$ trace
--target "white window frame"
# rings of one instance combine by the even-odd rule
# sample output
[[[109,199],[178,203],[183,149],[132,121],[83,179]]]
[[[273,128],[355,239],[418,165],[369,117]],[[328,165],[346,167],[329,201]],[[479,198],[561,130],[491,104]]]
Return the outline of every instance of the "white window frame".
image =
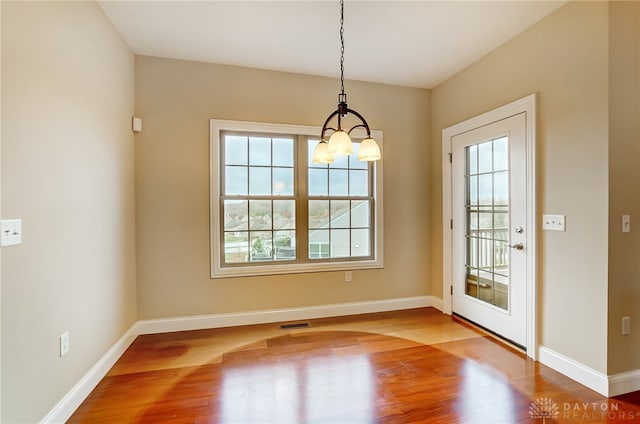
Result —
[[[319,138],[322,127],[241,121],[210,119],[210,260],[211,266],[210,275],[212,279],[234,277],[285,274],[383,268],[383,172],[382,159],[373,163],[374,180],[373,185],[374,208],[372,257],[360,260],[351,258],[343,261],[332,259],[329,263],[314,259],[313,262],[295,263],[277,263],[271,262],[258,265],[225,267],[221,262],[221,220],[219,203],[221,194],[220,190],[221,172],[221,132],[230,131],[301,135]],[[371,135],[378,143],[382,151],[383,143],[383,132],[378,130],[372,130]],[[366,134],[358,129],[353,132],[354,137],[364,138]]]

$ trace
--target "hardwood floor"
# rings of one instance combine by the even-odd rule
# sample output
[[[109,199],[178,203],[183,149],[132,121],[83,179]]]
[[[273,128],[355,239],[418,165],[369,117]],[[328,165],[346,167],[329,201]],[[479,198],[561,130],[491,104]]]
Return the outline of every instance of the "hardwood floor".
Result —
[[[309,320],[310,328],[282,330],[273,324],[139,336],[71,418],[70,423],[363,423],[586,423],[640,422],[640,394],[633,394],[610,400],[540,364],[527,359],[522,353],[463,323],[430,308],[325,319]]]

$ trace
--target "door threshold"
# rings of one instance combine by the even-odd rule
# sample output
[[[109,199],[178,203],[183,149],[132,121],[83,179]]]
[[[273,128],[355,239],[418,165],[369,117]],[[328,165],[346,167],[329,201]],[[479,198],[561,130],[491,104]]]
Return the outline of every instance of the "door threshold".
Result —
[[[525,347],[509,339],[504,337],[497,333],[462,316],[454,312],[452,314],[452,318],[477,330],[486,334],[495,340],[499,342],[509,348],[517,352],[527,356],[527,351]]]

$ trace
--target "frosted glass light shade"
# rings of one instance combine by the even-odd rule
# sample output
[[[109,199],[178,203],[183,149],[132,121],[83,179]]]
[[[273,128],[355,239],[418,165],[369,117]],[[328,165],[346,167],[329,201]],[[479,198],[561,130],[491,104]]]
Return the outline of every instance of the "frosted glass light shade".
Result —
[[[312,162],[320,164],[328,164],[334,161],[333,155],[329,153],[328,148],[328,143],[324,142],[319,142],[316,146],[312,158]]]
[[[381,159],[381,154],[380,149],[377,143],[374,139],[369,137],[363,140],[360,144],[358,155],[358,160],[365,161],[375,161]]]
[[[353,154],[353,146],[351,140],[349,136],[345,131],[341,130],[336,130],[331,136],[329,140],[328,150],[330,154],[338,156],[347,155]]]

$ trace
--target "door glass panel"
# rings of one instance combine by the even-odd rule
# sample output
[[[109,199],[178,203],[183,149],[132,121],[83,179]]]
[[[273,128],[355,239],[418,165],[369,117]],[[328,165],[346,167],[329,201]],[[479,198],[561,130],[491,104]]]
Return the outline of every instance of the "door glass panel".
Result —
[[[494,237],[496,240],[505,241],[505,242],[509,240],[508,214],[508,210],[506,208],[502,209],[496,207],[493,213]]]
[[[493,162],[492,158],[493,154],[493,142],[486,142],[478,144],[478,173],[482,174],[484,173],[488,173],[493,171]]]
[[[469,296],[506,310],[509,308],[509,250],[508,246],[509,226],[508,138],[504,136],[496,139],[465,147],[465,163],[466,220],[465,233],[466,247],[466,277],[465,294]]]
[[[478,145],[472,145],[467,148],[467,157],[468,155],[466,166],[467,174],[474,175],[478,173],[477,166],[477,155]]]
[[[484,205],[491,206],[493,198],[493,173],[486,173],[478,176],[479,186],[478,192],[479,196],[479,204]]]
[[[493,176],[493,198],[494,204],[499,205],[508,205],[508,171],[501,172],[496,172]]]
[[[493,149],[494,167],[494,171],[499,171],[503,170],[505,171],[509,169],[508,164],[508,137],[505,136],[501,138],[493,140]]]
[[[468,192],[469,197],[467,203],[474,205],[478,205],[478,179],[477,175],[470,175],[468,181],[467,180]]]

